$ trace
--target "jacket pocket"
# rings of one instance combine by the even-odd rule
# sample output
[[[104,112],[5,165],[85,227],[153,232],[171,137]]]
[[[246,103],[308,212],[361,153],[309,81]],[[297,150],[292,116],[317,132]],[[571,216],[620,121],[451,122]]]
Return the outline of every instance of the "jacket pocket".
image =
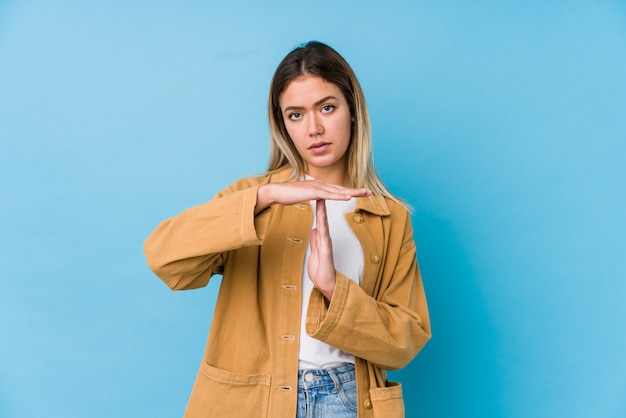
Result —
[[[262,418],[267,416],[271,379],[270,375],[263,374],[245,375],[231,372],[213,367],[202,361],[185,413],[183,418],[226,418],[230,417],[245,418]]]
[[[387,387],[381,388],[370,389],[370,395],[372,410],[374,414],[374,418],[405,418],[405,412],[401,384],[394,382],[387,382]]]

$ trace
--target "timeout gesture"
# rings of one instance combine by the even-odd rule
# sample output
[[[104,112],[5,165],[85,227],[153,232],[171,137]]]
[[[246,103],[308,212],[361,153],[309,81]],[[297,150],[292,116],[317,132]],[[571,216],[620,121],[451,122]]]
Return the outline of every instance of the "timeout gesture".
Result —
[[[329,231],[325,200],[348,200],[354,197],[366,197],[372,194],[371,190],[363,188],[350,188],[336,185],[317,180],[306,180],[281,183],[272,183],[260,186],[257,193],[257,203],[255,207],[255,215],[273,204],[292,205],[305,201],[316,200],[316,227],[311,231],[310,238],[311,253],[308,262],[308,273],[315,286],[322,292],[327,299],[331,301],[336,279],[332,248],[332,243]]]

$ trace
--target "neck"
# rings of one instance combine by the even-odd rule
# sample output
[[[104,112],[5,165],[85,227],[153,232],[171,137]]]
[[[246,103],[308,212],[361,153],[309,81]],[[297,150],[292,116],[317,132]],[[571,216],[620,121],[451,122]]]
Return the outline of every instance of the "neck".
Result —
[[[306,167],[306,174],[316,179],[327,183],[346,187],[350,187],[347,171],[344,167]]]

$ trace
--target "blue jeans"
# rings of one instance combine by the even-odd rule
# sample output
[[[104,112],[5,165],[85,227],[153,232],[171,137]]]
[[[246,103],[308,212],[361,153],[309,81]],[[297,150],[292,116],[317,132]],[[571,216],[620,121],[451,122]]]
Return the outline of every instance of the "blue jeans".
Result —
[[[357,403],[356,376],[354,364],[345,363],[335,368],[320,370],[300,370],[298,376],[298,401],[296,418],[314,418],[321,417],[344,418],[357,418]]]

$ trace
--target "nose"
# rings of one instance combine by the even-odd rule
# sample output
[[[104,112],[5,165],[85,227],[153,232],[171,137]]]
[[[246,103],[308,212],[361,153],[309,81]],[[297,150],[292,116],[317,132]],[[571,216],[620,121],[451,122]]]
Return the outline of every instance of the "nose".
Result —
[[[316,113],[312,112],[311,116],[308,119],[308,131],[310,136],[316,136],[322,134],[324,130],[320,118]]]

